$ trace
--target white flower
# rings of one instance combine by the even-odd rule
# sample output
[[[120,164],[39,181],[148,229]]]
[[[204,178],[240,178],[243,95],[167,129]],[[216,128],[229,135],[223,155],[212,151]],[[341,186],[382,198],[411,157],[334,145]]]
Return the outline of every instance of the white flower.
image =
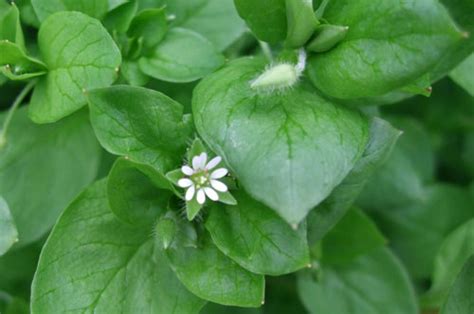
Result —
[[[178,180],[177,185],[183,188],[187,188],[185,195],[186,201],[191,201],[195,195],[197,201],[200,205],[205,204],[206,196],[213,201],[219,201],[219,194],[216,192],[227,192],[228,189],[226,185],[218,180],[227,175],[228,171],[226,168],[221,168],[211,171],[213,169],[221,162],[222,158],[218,156],[212,159],[207,164],[207,154],[204,152],[199,155],[192,158],[192,167],[188,165],[184,165],[181,169],[185,177]]]

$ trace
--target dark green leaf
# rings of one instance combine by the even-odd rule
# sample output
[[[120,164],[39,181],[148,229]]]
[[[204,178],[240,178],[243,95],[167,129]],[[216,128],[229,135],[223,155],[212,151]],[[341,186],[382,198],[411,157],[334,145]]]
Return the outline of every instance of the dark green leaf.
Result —
[[[103,23],[106,28],[113,34],[115,32],[122,33],[126,33],[129,28],[132,21],[136,13],[138,8],[138,4],[136,0],[131,0],[133,1],[126,2],[120,5],[109,12],[107,14],[104,19]]]
[[[106,184],[102,181],[88,189],[66,209],[56,225],[43,250],[33,284],[31,308],[33,313],[61,313],[75,311],[102,313],[174,313],[178,314],[198,313],[204,302],[188,292],[179,282],[169,267],[165,257],[150,237],[151,230],[144,228],[131,228],[117,221],[107,205]]]
[[[308,74],[315,86],[326,94],[337,98],[348,99],[382,95],[396,89],[401,88],[409,82],[417,79],[430,70],[430,68],[462,38],[461,32],[457,28],[442,5],[435,0],[410,0],[402,2],[395,0],[364,0],[358,1],[344,0],[342,1],[331,1],[326,8],[324,18],[333,24],[349,26],[349,30],[345,40],[328,53],[314,55],[309,62]]]
[[[474,54],[470,54],[472,55],[469,57],[453,70],[450,75],[452,79],[474,97]]]
[[[121,74],[130,85],[135,86],[143,86],[147,84],[149,82],[150,78],[142,72],[139,68],[138,62],[136,61],[124,60],[122,64],[121,70]]]
[[[144,47],[146,52],[153,48],[162,41],[168,31],[168,27],[166,17],[166,12],[164,8],[160,8],[158,9],[147,9],[142,11],[137,15],[134,18],[127,33],[131,37],[142,38]]]
[[[137,87],[123,86],[114,86],[109,88],[94,90],[90,92],[89,99],[91,110],[91,120],[97,136],[102,145],[111,153],[129,157],[131,161],[146,164],[152,166],[157,170],[163,173],[175,168],[180,162],[186,146],[187,141],[192,132],[190,120],[183,117],[181,104],[156,91]]]
[[[331,103],[319,97],[303,84],[276,94],[260,93],[252,89],[249,83],[265,69],[265,64],[262,60],[245,58],[235,61],[215,74],[203,80],[194,91],[193,110],[196,127],[204,140],[218,155],[222,156],[232,171],[249,194],[276,211],[286,220],[291,223],[299,223],[313,207],[317,205],[329,195],[333,188],[341,182],[362,155],[368,139],[368,120],[357,112]]]
[[[8,205],[4,199],[0,196],[0,256],[6,253],[14,243],[18,241],[18,233],[12,216],[9,209]]]
[[[163,40],[154,50],[151,54],[140,59],[139,65],[142,72],[152,77],[162,80],[172,82],[190,82],[199,79],[212,72],[224,63],[224,58],[211,43],[203,36],[193,31],[179,28],[174,28],[169,31]]]
[[[33,123],[28,119],[25,107],[16,112],[7,134],[7,144],[0,153],[0,194],[6,199],[18,228],[20,243],[25,244],[38,239],[48,231],[55,221],[60,213],[73,197],[95,178],[99,167],[100,153],[99,146],[92,131],[85,112],[80,112],[56,124],[40,126]],[[3,122],[5,114],[0,118]]]
[[[237,201],[237,206],[214,205],[211,209],[206,225],[216,246],[226,255],[230,257],[240,265],[254,273],[269,275],[280,275],[293,272],[307,266],[309,262],[309,255],[306,237],[306,224],[299,225],[298,230],[294,230],[272,210],[254,200],[243,192],[232,191]]]
[[[108,10],[108,0],[31,0],[31,3],[39,20],[42,22],[48,17],[53,14],[57,12],[64,11],[78,11],[86,14],[92,17],[99,19],[103,17]]]
[[[474,256],[472,256],[465,264],[462,270],[459,274],[449,294],[447,301],[441,310],[440,314],[467,314],[474,313],[474,281],[472,280],[474,277]]]
[[[342,266],[324,267],[320,270],[320,278],[316,279],[308,272],[300,274],[298,288],[301,299],[310,313],[321,314],[347,313],[356,314],[378,314],[382,313],[399,314],[414,314],[418,313],[416,298],[408,276],[402,266],[389,250],[385,248],[380,248],[369,254],[360,257],[350,264]]]
[[[109,86],[116,78],[121,59],[120,52],[110,36],[100,22],[79,12],[61,12],[55,14],[42,23],[38,36],[38,43],[43,59],[49,71],[47,75],[39,80],[32,96],[29,115],[35,122],[40,123],[54,122],[76,111],[87,103],[84,92],[90,89]]]

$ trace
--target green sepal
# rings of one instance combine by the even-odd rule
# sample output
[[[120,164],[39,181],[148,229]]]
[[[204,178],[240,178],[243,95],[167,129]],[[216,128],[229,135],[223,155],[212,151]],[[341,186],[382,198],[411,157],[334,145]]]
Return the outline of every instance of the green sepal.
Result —
[[[202,141],[198,138],[196,138],[191,145],[187,152],[187,159],[189,163],[191,163],[194,156],[197,156],[204,152],[208,153],[207,152],[207,150]]]
[[[349,27],[345,26],[325,24],[318,27],[315,32],[315,38],[308,44],[307,49],[314,52],[325,52],[333,48],[346,37]]]
[[[286,45],[290,47],[297,48],[302,46],[309,40],[319,23],[314,12],[312,0],[286,0],[287,28],[287,32]]]
[[[196,199],[195,197],[189,201],[186,201],[186,211],[187,219],[190,221],[192,221],[198,214],[202,208],[203,206],[203,204],[199,204]]]
[[[229,191],[225,192],[217,192],[219,196],[219,202],[229,205],[237,205],[238,202],[237,201],[232,195]]]
[[[157,224],[155,230],[155,235],[157,240],[161,242],[163,249],[168,249],[176,236],[178,230],[175,221],[172,219],[167,217],[163,217],[165,218],[160,219]]]

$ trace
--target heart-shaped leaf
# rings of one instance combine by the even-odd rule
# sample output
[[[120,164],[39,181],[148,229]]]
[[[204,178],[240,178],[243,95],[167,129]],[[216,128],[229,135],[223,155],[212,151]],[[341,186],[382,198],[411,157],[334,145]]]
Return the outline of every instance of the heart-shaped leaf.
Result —
[[[201,136],[214,151],[222,156],[249,194],[278,212],[284,219],[291,223],[299,223],[308,212],[328,196],[334,187],[341,182],[361,156],[368,140],[368,120],[359,113],[324,100],[303,84],[282,92],[270,94],[256,91],[249,84],[266,68],[263,60],[246,58],[235,61],[223,69],[203,80],[194,91],[193,109],[196,126]]]

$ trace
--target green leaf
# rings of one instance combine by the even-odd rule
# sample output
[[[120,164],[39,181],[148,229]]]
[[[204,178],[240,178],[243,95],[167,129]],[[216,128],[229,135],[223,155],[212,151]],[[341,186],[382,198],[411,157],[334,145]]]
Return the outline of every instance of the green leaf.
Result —
[[[319,23],[314,12],[312,0],[285,0],[286,7],[288,28],[287,33],[286,44],[290,47],[297,48],[302,46],[309,40]]]
[[[308,227],[308,238],[311,245],[317,244],[320,239],[342,218],[354,202],[374,172],[387,160],[401,133],[387,122],[379,118],[373,118],[370,127],[370,138],[363,155],[356,163],[354,167],[341,184],[336,187],[328,198],[318,207],[311,211],[307,217]]]
[[[13,74],[21,74],[27,72],[44,71],[45,67],[44,63],[38,60],[27,55],[24,49],[19,45],[15,43],[1,39],[0,44],[0,48],[2,52],[0,56],[0,65],[4,65],[2,72],[9,72]]]
[[[414,314],[418,313],[416,298],[408,276],[402,266],[389,250],[385,248],[380,248],[366,255],[361,256],[348,265],[328,267],[322,266],[319,279],[315,279],[309,272],[301,273],[298,279],[298,288],[300,296],[309,313],[320,314],[346,313],[357,314],[377,314],[390,312],[392,314]]]
[[[234,0],[238,13],[246,22],[248,26],[258,39],[271,43],[276,43],[285,39],[287,35],[287,17],[285,0]]]
[[[33,282],[31,308],[33,313],[61,313],[75,311],[102,313],[197,313],[205,303],[188,292],[179,282],[169,267],[163,253],[158,249],[150,235],[152,230],[145,228],[132,228],[117,221],[107,205],[105,181],[101,181],[86,190],[67,208],[59,220],[43,249],[36,275]]]
[[[166,12],[164,8],[160,8],[156,9],[147,9],[140,12],[135,16],[133,20],[127,33],[128,36],[133,37],[139,38],[139,37],[143,38],[143,45],[146,52],[153,48],[162,41],[168,31],[168,27],[166,17]]]
[[[24,245],[40,238],[51,228],[60,213],[67,205],[73,197],[95,178],[98,170],[100,158],[100,149],[89,123],[86,112],[80,112],[56,124],[39,126],[28,120],[26,106],[16,111],[7,134],[7,144],[0,153],[0,193],[8,203],[19,232],[20,244]],[[4,119],[6,115],[0,115],[0,122]]]
[[[327,197],[335,186],[341,182],[361,156],[368,140],[368,124],[366,118],[359,113],[329,102],[321,98],[303,84],[279,93],[272,94],[266,93],[260,94],[251,88],[250,83],[265,69],[265,63],[258,59],[245,58],[234,61],[225,68],[201,81],[194,91],[193,110],[196,127],[202,137],[212,150],[222,157],[248,193],[253,197],[276,211],[289,223],[299,223],[309,211]]]
[[[445,302],[451,287],[455,281],[458,274],[464,265],[474,253],[474,219],[471,219],[452,232],[443,242],[434,261],[434,269],[432,277],[432,285],[427,294],[422,297],[422,304],[427,307],[433,308],[437,308]]]
[[[428,278],[432,272],[434,259],[446,236],[465,221],[474,217],[474,203],[465,189],[456,186],[445,184],[437,184],[428,187],[422,199],[417,203],[398,208],[386,209],[382,208],[373,213],[379,226],[388,239],[394,249],[401,258],[412,276],[418,279]]]
[[[86,14],[92,17],[100,19],[107,13],[109,4],[108,5],[108,0],[31,0],[31,3],[38,18],[39,18],[40,22],[44,22],[49,16],[57,12],[66,11],[78,11]]]
[[[142,72],[150,76],[161,80],[178,83],[190,82],[199,79],[212,72],[224,63],[224,58],[211,43],[203,36],[193,31],[179,28],[174,28],[169,31],[163,40],[154,50],[150,55],[143,57],[139,60],[139,65]]]
[[[4,1],[0,3],[0,40],[7,40],[14,43],[19,44],[20,48],[24,48],[24,36],[22,31],[20,19],[20,15],[19,11],[17,7],[14,3],[9,4]]]
[[[254,273],[274,276],[294,272],[308,265],[310,261],[306,237],[306,227],[303,223],[297,230],[293,230],[289,225],[270,209],[254,200],[243,192],[232,191],[238,205],[234,206],[216,205],[211,207],[209,216],[206,222],[206,228],[210,233],[214,243],[225,255],[231,258],[244,268]]]
[[[179,235],[175,237],[175,241],[166,251],[169,260],[172,268],[182,283],[193,293],[199,297],[219,304],[246,307],[259,307],[262,303],[264,296],[264,276],[251,273],[241,267],[235,262],[224,255],[213,243],[210,236],[206,233],[201,234],[198,240],[197,246],[189,245],[189,236],[185,236],[189,233],[190,224],[181,220],[178,224],[178,231]]]
[[[452,71],[450,75],[452,79],[474,97],[474,53],[465,60],[457,67]]]
[[[114,34],[114,32],[121,33],[126,33],[129,28],[132,21],[136,13],[138,8],[138,4],[136,0],[131,0],[133,1],[126,2],[120,5],[109,12],[106,15],[103,22],[104,26],[108,29],[110,33]]]
[[[376,226],[368,216],[358,209],[350,209],[347,213],[329,233],[322,239],[322,260],[324,264],[340,264],[349,263],[361,255],[368,254],[374,250],[385,245],[385,239]]]
[[[442,308],[440,314],[468,314],[474,312],[474,281],[471,279],[474,278],[474,256],[472,256],[466,263],[457,278],[449,294],[447,301]]]
[[[90,89],[109,86],[116,79],[118,68],[121,62],[120,52],[110,36],[100,22],[79,12],[60,12],[53,15],[42,23],[38,36],[38,44],[44,61],[49,71],[47,75],[39,80],[32,95],[29,114],[32,120],[38,123],[54,122],[76,111],[87,103],[84,93]]]
[[[14,221],[7,203],[1,196],[0,198],[0,256],[6,253],[14,243],[18,241],[18,232],[15,225]]]
[[[120,72],[123,77],[130,85],[135,86],[143,86],[147,84],[150,80],[150,78],[142,72],[139,68],[138,62],[136,61],[128,60],[124,60],[121,67],[121,71]]]
[[[233,0],[196,0],[192,1],[184,0],[165,0],[166,8],[167,12],[173,14],[175,18],[172,24],[174,26],[190,29],[201,34],[209,40],[221,51],[227,48],[243,34],[246,29],[245,24],[238,15],[234,6]]]
[[[308,73],[315,86],[327,95],[337,98],[346,99],[376,96],[381,95],[404,86],[410,81],[414,81],[432,68],[434,64],[460,40],[462,36],[442,5],[435,0],[410,0],[402,2],[395,0],[364,0],[358,1],[344,0],[342,1],[331,1],[326,8],[324,18],[334,24],[349,26],[349,30],[345,39],[335,48],[328,53],[315,55],[309,59]]]
[[[192,128],[190,121],[183,116],[183,109],[181,105],[165,95],[155,91],[137,87],[123,86],[114,86],[108,88],[92,90],[89,94],[89,100],[91,112],[91,121],[97,136],[103,147],[113,154],[129,157],[131,161],[148,165],[163,173],[177,167],[180,162],[185,150],[187,141],[191,136]]]
[[[156,218],[166,210],[171,193],[169,190],[158,189],[146,173],[141,172],[140,168],[146,167],[146,165],[140,165],[120,157],[115,163],[110,172],[107,182],[107,193],[111,210],[119,220],[132,225],[144,226],[148,226],[156,221]],[[167,184],[167,180],[163,178],[164,184]]]

